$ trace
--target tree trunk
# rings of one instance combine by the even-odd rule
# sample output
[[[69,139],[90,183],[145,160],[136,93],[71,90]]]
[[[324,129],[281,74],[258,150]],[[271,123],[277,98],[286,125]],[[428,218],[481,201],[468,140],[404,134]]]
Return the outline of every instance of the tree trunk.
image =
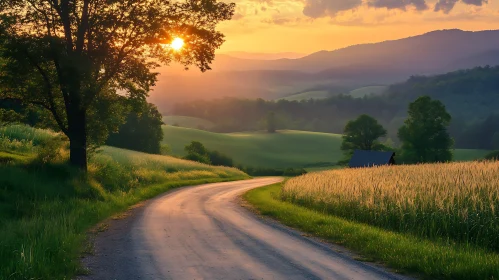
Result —
[[[75,106],[76,108],[72,110],[68,117],[68,122],[70,145],[70,164],[75,167],[76,167],[85,172],[87,171],[87,144],[86,121],[86,114],[85,110],[80,109],[79,106]]]

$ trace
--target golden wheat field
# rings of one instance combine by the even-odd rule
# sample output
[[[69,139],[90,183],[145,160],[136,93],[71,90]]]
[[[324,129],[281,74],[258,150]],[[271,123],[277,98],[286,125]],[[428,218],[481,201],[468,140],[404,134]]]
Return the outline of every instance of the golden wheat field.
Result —
[[[291,179],[285,183],[282,192],[282,199],[310,208],[352,220],[400,232],[405,232],[422,237],[479,246],[499,252],[499,162],[468,162],[462,163],[427,164],[335,170],[312,173]]]

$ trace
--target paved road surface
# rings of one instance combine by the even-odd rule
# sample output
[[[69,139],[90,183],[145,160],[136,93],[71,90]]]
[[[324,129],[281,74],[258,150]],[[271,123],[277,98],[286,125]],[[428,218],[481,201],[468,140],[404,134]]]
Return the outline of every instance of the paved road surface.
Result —
[[[280,178],[261,178],[243,181],[220,183],[184,188],[168,193],[151,201],[143,208],[136,210],[132,217],[112,222],[109,229],[98,236],[96,240],[96,255],[83,260],[89,268],[91,274],[81,279],[400,279],[402,278],[372,265],[359,262],[327,245],[302,236],[297,232],[272,222],[261,220],[238,204],[238,196],[247,190],[280,181]]]

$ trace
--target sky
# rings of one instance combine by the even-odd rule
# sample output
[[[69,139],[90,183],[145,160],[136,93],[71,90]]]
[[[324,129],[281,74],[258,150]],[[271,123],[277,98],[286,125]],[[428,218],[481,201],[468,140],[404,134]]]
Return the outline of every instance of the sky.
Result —
[[[408,37],[435,30],[448,29],[459,29],[473,31],[499,29],[499,0],[233,0],[236,4],[236,12],[232,20],[221,24],[218,29],[226,35],[226,41],[218,53],[239,51],[265,53],[289,52],[310,53],[322,50],[332,50],[356,44],[377,42]]]

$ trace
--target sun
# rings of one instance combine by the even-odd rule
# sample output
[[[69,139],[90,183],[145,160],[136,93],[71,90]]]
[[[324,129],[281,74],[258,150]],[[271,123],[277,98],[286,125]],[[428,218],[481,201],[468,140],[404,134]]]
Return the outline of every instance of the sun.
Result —
[[[183,47],[184,43],[183,39],[178,37],[177,37],[171,42],[170,46],[173,50],[178,51]]]

